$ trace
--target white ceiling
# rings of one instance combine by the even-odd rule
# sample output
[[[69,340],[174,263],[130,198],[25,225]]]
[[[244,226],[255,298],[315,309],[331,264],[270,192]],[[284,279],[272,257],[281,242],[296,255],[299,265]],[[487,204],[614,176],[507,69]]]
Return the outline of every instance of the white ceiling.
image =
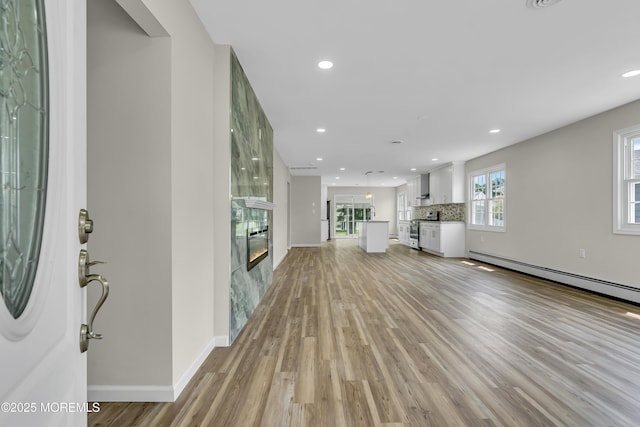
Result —
[[[564,0],[551,7],[536,10],[526,7],[527,0],[270,0],[190,0],[215,42],[233,47],[273,127],[276,148],[293,175],[320,175],[326,185],[401,185],[407,178],[450,161],[463,161],[527,139],[640,98],[640,77],[622,78],[621,73],[640,68],[640,0]],[[330,70],[320,70],[316,64],[326,58],[336,65]],[[318,127],[326,128],[324,135],[316,132]],[[488,133],[498,127],[501,133]],[[376,172],[368,178],[365,171]]]

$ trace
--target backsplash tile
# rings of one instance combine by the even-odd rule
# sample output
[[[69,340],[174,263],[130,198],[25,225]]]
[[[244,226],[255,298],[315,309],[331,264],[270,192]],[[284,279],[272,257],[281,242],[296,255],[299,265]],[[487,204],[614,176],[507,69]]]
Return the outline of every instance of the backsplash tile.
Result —
[[[430,212],[439,212],[439,221],[465,221],[465,203],[452,203],[450,204],[445,204],[425,206],[417,206],[413,207],[413,219],[425,219]]]

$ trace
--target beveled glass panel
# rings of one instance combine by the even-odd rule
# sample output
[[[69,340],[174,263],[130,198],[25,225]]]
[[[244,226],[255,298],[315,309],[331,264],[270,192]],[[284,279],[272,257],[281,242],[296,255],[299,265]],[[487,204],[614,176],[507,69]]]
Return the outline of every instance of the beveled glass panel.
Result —
[[[1,181],[0,214],[0,292],[7,308],[14,318],[18,318],[23,312],[30,298],[38,262],[42,236],[46,195],[48,152],[48,76],[46,34],[43,0],[0,0],[0,176]]]

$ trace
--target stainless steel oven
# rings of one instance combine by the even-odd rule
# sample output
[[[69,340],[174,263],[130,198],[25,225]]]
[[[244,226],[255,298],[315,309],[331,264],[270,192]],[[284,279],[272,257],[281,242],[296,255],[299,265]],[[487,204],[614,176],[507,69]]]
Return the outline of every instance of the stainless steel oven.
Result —
[[[412,220],[410,223],[409,242],[410,246],[415,249],[419,249],[419,221],[417,220]]]

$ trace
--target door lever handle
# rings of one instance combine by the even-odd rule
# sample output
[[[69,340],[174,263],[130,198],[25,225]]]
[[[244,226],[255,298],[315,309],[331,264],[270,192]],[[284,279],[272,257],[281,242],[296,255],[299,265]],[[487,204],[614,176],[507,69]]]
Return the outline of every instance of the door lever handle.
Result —
[[[79,283],[81,288],[85,287],[89,283],[88,279],[91,275],[89,272],[91,266],[99,264],[107,264],[102,261],[89,261],[89,258],[87,250],[81,248],[80,252],[78,266],[78,271]]]
[[[89,274],[89,268],[94,265],[104,263],[100,261],[89,262],[88,252],[84,249],[81,249],[79,259],[78,269],[79,277],[79,284],[82,289],[94,281],[101,283],[102,293],[90,316],[88,324],[82,324],[80,331],[80,349],[82,353],[88,350],[89,339],[102,339],[102,334],[95,333],[93,330],[93,323],[98,312],[108,297],[109,291],[109,287],[107,279],[103,276],[98,274]]]
[[[100,283],[102,287],[102,294],[92,312],[88,324],[82,324],[80,332],[80,347],[82,353],[88,349],[89,339],[102,339],[102,334],[96,333],[93,330],[93,323],[98,312],[108,297],[109,291],[109,287],[108,282],[105,277],[97,274],[92,274],[86,277],[86,284],[85,286],[92,282],[96,281]]]

